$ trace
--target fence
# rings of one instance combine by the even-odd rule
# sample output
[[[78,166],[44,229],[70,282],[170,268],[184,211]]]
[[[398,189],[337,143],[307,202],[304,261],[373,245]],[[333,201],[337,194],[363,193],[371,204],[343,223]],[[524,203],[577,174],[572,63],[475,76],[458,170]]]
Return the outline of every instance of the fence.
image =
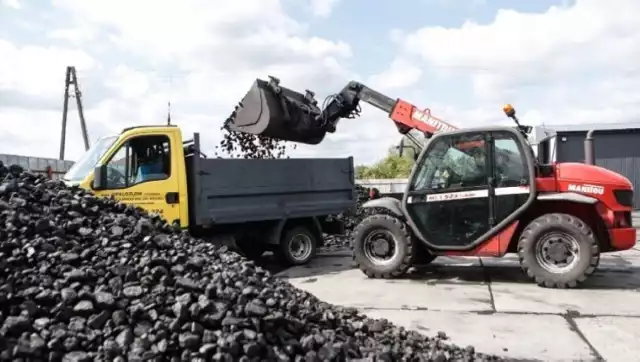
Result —
[[[51,158],[45,158],[26,156],[4,154],[0,154],[0,161],[7,166],[16,164],[29,171],[40,174],[44,174],[51,179],[59,179],[69,170],[74,163],[73,161],[68,161]]]
[[[381,194],[391,194],[404,193],[408,183],[408,179],[359,179],[355,182],[363,187],[370,188],[377,188]]]

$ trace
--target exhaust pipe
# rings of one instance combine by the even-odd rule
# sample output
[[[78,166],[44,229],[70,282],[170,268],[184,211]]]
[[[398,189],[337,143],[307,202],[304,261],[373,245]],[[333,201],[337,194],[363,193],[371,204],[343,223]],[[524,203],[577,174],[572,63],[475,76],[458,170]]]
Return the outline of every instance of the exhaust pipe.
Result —
[[[595,163],[595,151],[593,133],[596,131],[592,129],[593,130],[589,130],[584,141],[585,164],[592,165],[596,164]]]

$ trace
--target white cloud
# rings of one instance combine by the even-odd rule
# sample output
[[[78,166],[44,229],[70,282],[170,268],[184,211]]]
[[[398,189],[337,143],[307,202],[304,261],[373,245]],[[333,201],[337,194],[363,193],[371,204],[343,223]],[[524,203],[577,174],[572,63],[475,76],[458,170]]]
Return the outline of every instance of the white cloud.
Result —
[[[17,9],[21,9],[22,7],[22,5],[20,1],[18,0],[2,0],[1,2],[0,0],[0,5],[3,5],[10,8]]]
[[[422,0],[429,5],[434,5],[442,7],[457,8],[474,8],[488,4],[486,0]]]
[[[54,46],[45,47],[25,45],[18,46],[0,38],[0,101],[0,153],[35,155],[46,157],[58,157],[65,73],[66,66],[76,64],[80,70],[90,71],[98,68],[98,62],[90,55],[80,50]],[[77,141],[73,144],[66,147],[68,151],[77,153],[82,152],[82,140],[79,129],[79,124],[73,98],[70,103],[70,111],[68,131],[68,139]]]
[[[0,84],[0,90],[18,90],[23,94],[48,98],[54,97],[58,99],[63,89],[66,65],[74,65],[83,70],[90,70],[97,66],[97,62],[92,56],[81,50],[51,46],[47,47],[35,46],[17,46],[0,38]]]
[[[423,70],[415,65],[403,59],[399,58],[393,61],[386,72],[372,76],[369,81],[372,87],[382,90],[406,87],[417,83],[422,76]]]
[[[287,15],[278,0],[237,0],[222,7],[210,1],[198,0],[173,1],[161,0],[122,1],[78,0],[53,0],[59,18],[72,17],[63,28],[49,28],[48,37],[68,44],[68,48],[59,47],[25,46],[0,38],[0,59],[10,59],[0,63],[0,89],[19,97],[31,97],[18,108],[0,95],[0,120],[2,128],[13,135],[0,143],[0,152],[15,153],[17,149],[36,156],[57,157],[61,112],[52,111],[38,114],[28,108],[47,100],[50,109],[61,109],[65,67],[72,64],[77,67],[86,106],[85,113],[91,138],[118,131],[124,126],[165,123],[168,101],[172,102],[172,118],[187,133],[200,132],[211,151],[220,139],[220,126],[257,77],[279,76],[285,86],[301,90],[308,88],[318,92],[318,99],[340,88],[351,73],[344,64],[352,56],[350,46],[342,41],[333,41],[308,34],[305,26]],[[68,158],[77,158],[82,151],[81,137],[72,133],[77,118],[72,107],[67,139],[75,145],[67,147]],[[38,129],[45,138],[21,130],[25,124]],[[315,153],[331,154],[331,145],[312,148]],[[36,138],[40,148],[25,148],[17,145],[32,144]],[[336,150],[337,156],[349,156]],[[302,148],[298,154],[308,154]]]
[[[340,0],[311,0],[311,5],[313,13],[316,16],[322,17],[326,17],[330,15],[334,8],[336,7]]]
[[[640,25],[635,16],[640,10],[640,2],[633,0],[577,0],[573,6],[552,7],[542,13],[525,13],[504,9],[498,11],[493,22],[482,25],[469,20],[459,27],[424,27],[407,34],[400,46],[400,53],[385,75],[415,89],[428,88],[430,84],[402,82],[402,73],[393,77],[397,70],[394,65],[405,61],[420,65],[424,72],[440,79],[449,79],[452,88],[459,87],[461,99],[466,82],[470,82],[472,102],[458,103],[458,108],[477,109],[495,109],[495,120],[501,116],[498,112],[501,103],[514,102],[522,111],[523,120],[530,116],[533,123],[543,119],[548,123],[596,122],[637,120],[640,115],[640,107],[637,102],[640,97],[640,67],[636,64],[640,54]],[[397,41],[399,32],[395,31],[392,35]]]
[[[79,45],[90,41],[96,38],[96,32],[89,28],[83,28],[83,31],[79,31],[73,27],[69,29],[56,29],[51,31],[48,35],[49,38],[59,40],[65,40],[75,45]]]
[[[55,10],[48,13],[49,19],[58,19],[56,28],[50,23],[37,24],[49,32],[30,42],[23,41],[30,37],[0,39],[0,107],[0,152],[56,157],[58,151],[64,72],[66,65],[77,66],[91,140],[129,125],[165,123],[168,100],[172,103],[172,119],[187,133],[199,131],[210,154],[221,136],[218,128],[257,77],[278,76],[286,88],[315,90],[320,103],[329,94],[340,90],[349,79],[360,80],[393,98],[400,97],[430,108],[435,115],[461,127],[507,122],[500,109],[503,103],[514,103],[523,121],[531,123],[555,123],[621,121],[640,117],[640,67],[635,64],[640,54],[640,25],[633,17],[640,9],[636,0],[580,0],[573,6],[552,8],[541,14],[525,14],[510,10],[499,10],[494,21],[483,25],[468,22],[459,27],[430,27],[389,31],[398,52],[385,71],[377,75],[355,74],[350,44],[317,36],[303,23],[286,14],[279,0],[238,0],[220,7],[207,0],[144,0],[136,1],[54,0]],[[394,125],[384,113],[364,105],[362,119],[341,121],[337,133],[328,135],[325,142],[317,146],[299,146],[292,156],[355,157],[357,163],[378,160],[399,138]],[[83,150],[75,109],[71,101],[68,156],[75,159]],[[29,13],[31,8],[15,13]]]

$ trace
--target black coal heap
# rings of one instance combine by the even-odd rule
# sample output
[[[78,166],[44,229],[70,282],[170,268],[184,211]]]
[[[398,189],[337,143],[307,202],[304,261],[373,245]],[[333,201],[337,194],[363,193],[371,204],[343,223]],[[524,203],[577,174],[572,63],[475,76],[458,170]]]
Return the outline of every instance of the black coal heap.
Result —
[[[80,189],[65,187],[62,183],[0,165],[0,361],[11,361],[337,361],[358,360],[381,361],[462,361],[495,360],[500,358],[475,353],[473,347],[461,348],[444,344],[444,334],[431,338],[397,327],[385,320],[371,320],[354,309],[329,305],[279,279],[234,252],[198,240],[137,208],[94,196]]]

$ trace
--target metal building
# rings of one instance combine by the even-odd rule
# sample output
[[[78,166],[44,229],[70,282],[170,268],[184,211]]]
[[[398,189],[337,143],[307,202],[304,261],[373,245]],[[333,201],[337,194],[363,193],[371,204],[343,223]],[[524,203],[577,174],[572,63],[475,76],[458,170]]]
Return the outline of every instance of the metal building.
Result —
[[[557,139],[550,144],[551,158],[559,162],[583,162],[585,158],[584,151],[584,140],[588,131],[594,129],[595,163],[600,166],[621,174],[628,178],[633,183],[635,192],[634,199],[634,209],[640,209],[640,122],[637,123],[605,124],[551,125],[547,126],[557,131]]]

